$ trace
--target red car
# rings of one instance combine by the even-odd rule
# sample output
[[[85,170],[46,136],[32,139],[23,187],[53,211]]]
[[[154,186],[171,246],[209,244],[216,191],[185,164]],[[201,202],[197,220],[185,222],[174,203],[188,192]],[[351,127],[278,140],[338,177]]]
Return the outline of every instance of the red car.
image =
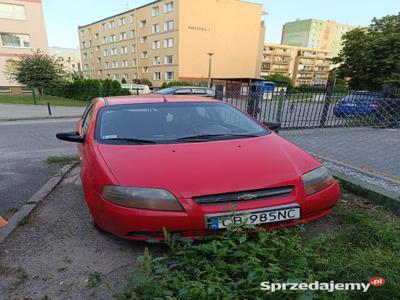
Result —
[[[152,238],[163,239],[163,228],[187,237],[196,237],[223,229],[233,222],[240,225],[245,223],[258,224],[271,228],[298,224],[317,219],[332,211],[340,195],[339,186],[327,169],[309,154],[282,138],[267,127],[239,110],[218,100],[188,96],[143,95],[123,97],[99,98],[92,101],[79,121],[77,131],[57,134],[58,139],[80,143],[79,148],[81,159],[81,178],[87,203],[96,225],[106,231],[123,238],[135,240],[144,240]]]

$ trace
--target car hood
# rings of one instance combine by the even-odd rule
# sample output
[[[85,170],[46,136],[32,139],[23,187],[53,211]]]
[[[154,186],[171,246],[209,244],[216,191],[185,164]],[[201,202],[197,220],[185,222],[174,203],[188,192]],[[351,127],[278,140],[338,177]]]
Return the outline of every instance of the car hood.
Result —
[[[149,145],[112,145],[98,144],[99,151],[119,185],[168,189],[177,196],[187,198],[194,196],[215,194],[264,188],[301,184],[300,176],[304,173],[317,167],[321,164],[304,151],[275,134],[261,137],[200,143]]]

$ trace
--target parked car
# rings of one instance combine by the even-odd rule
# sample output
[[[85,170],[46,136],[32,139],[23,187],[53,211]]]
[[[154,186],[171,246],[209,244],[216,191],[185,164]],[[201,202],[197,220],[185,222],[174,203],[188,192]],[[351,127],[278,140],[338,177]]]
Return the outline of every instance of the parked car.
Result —
[[[121,87],[129,90],[132,95],[138,95],[147,94],[151,93],[150,87],[148,85],[138,84],[121,84]]]
[[[376,114],[378,111],[379,103],[382,98],[381,93],[356,92],[345,97],[338,102],[334,110],[334,114],[338,117],[343,117],[364,116]]]
[[[180,86],[174,86],[176,87],[172,87],[159,90],[153,93],[155,94],[168,95],[192,95],[206,97],[215,97],[215,90],[210,88],[200,87]]]
[[[86,200],[96,226],[119,237],[132,240],[163,239],[163,227],[172,232],[180,232],[182,236],[196,237],[223,229],[233,223],[240,225],[247,223],[273,228],[303,223],[317,219],[331,212],[339,199],[339,186],[330,173],[321,163],[301,149],[270,130],[280,126],[273,122],[270,128],[230,105],[214,99],[189,96],[163,96],[151,94],[140,97],[116,97],[94,99],[87,108],[77,126],[77,131],[56,134],[58,139],[78,143],[81,160],[81,179]]]

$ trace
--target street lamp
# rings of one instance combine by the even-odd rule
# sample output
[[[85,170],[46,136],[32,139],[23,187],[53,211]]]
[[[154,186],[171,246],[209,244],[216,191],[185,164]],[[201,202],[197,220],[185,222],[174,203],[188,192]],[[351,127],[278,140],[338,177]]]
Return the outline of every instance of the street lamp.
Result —
[[[209,63],[208,78],[208,86],[209,88],[213,87],[211,85],[211,80],[212,64],[212,56],[216,53],[207,53],[207,54],[209,57]]]

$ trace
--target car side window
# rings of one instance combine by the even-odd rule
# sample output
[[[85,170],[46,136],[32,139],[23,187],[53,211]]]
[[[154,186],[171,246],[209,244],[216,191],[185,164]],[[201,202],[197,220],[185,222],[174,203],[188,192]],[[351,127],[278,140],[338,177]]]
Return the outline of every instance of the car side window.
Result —
[[[86,107],[81,117],[82,121],[84,119],[87,114],[89,110],[92,106],[92,105],[91,101]]]
[[[205,89],[193,89],[193,94],[196,95],[203,95],[207,94]]]
[[[93,114],[94,108],[94,104],[92,103],[88,108],[88,109],[85,116],[84,117],[82,124],[82,131],[83,135],[86,134],[91,118]]]
[[[176,95],[189,95],[191,94],[191,90],[189,89],[181,89],[177,90],[173,93]]]

